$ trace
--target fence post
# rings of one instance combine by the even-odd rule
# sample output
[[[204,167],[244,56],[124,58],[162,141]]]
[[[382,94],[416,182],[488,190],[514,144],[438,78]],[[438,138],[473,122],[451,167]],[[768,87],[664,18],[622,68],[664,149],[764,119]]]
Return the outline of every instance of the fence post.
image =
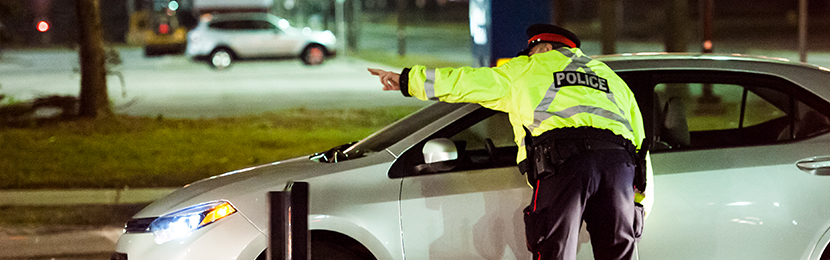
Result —
[[[305,182],[289,182],[283,191],[273,191],[268,193],[270,209],[269,236],[269,244],[267,252],[268,260],[276,260],[291,259],[295,260],[304,259],[310,259],[310,243],[308,227],[309,193],[309,185]]]

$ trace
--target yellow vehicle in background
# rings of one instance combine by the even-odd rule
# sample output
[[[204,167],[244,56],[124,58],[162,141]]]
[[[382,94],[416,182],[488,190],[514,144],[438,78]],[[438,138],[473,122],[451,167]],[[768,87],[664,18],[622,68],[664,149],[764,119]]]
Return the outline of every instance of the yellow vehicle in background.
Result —
[[[169,8],[164,8],[161,10],[144,10],[136,11],[130,18],[130,26],[127,38],[128,43],[144,46],[144,52],[145,56],[154,56],[166,54],[179,54],[183,53],[187,43],[186,37],[188,30],[186,27],[180,25],[176,15],[176,11]]]
[[[268,13],[274,3],[274,0],[133,0],[137,3],[136,10],[130,16],[130,24],[127,39],[128,44],[144,46],[145,56],[154,56],[166,54],[183,54],[187,44],[187,34],[189,30],[197,25],[199,17],[205,14],[249,12],[262,13]]]

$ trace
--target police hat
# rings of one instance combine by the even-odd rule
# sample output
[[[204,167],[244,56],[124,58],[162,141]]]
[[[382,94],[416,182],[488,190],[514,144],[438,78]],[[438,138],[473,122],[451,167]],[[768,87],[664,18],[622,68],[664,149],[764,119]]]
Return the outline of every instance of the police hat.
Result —
[[[528,47],[517,55],[528,55],[532,47],[538,43],[543,42],[559,42],[571,48],[578,48],[582,45],[580,39],[572,32],[564,28],[549,24],[534,24],[529,26],[526,32],[528,39]]]

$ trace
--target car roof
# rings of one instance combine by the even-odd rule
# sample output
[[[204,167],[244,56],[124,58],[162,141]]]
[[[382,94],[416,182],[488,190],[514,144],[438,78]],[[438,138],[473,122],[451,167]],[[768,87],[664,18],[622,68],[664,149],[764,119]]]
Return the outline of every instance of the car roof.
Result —
[[[632,65],[641,62],[659,62],[660,65],[673,64],[672,70],[685,67],[692,68],[700,68],[693,65],[703,61],[728,61],[722,64],[728,65],[756,63],[768,63],[809,67],[810,68],[824,70],[830,72],[830,69],[805,63],[794,62],[784,58],[779,58],[755,55],[739,54],[696,53],[675,53],[653,52],[643,52],[641,53],[632,53],[591,56],[608,64],[615,64],[621,67],[617,69],[631,69],[635,66],[626,66],[626,64]],[[672,63],[673,60],[680,63]]]
[[[674,71],[693,70],[702,70],[740,72],[745,72],[769,75],[779,77],[795,83],[816,94],[830,100],[830,68],[803,63],[790,61],[786,59],[740,54],[714,54],[692,53],[634,53],[630,54],[601,55],[591,57],[605,63],[616,72],[651,71],[670,70]]]
[[[252,19],[261,20],[267,20],[276,18],[278,21],[280,18],[268,13],[254,12],[246,12],[244,13],[224,13],[216,14],[212,15],[211,22],[219,21],[232,20]]]

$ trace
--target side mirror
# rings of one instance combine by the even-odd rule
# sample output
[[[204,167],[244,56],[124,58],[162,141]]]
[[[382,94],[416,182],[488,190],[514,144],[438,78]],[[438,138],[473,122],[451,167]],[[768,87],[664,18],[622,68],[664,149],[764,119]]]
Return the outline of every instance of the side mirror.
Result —
[[[458,160],[458,150],[454,143],[450,139],[446,138],[439,138],[437,139],[429,140],[424,146],[422,150],[424,157],[425,163],[430,164],[434,163],[454,160]]]
[[[427,174],[450,171],[458,166],[459,151],[464,149],[462,142],[460,149],[452,140],[445,138],[437,138],[426,142],[422,150],[425,163],[415,166],[415,171],[420,174]]]

